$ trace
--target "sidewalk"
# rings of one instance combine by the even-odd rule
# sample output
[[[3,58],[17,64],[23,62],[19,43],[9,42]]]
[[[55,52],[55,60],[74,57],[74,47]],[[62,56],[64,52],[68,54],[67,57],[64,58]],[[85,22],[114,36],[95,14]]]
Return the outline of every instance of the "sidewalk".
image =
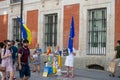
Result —
[[[31,73],[31,78],[28,80],[120,80],[120,78],[114,77],[116,78],[110,77],[109,78],[109,73],[107,72],[102,71],[90,70],[84,70],[76,69],[75,72],[75,78],[71,79],[69,78],[65,78],[64,75],[66,74],[62,74],[62,76],[58,76],[54,75],[49,76],[46,78],[42,76],[43,72],[41,70],[41,72],[39,75],[36,71],[36,73]]]
[[[109,74],[111,73],[107,72],[98,70],[94,70],[84,69],[86,70],[79,69],[75,69],[75,78],[72,79],[68,78],[63,77],[65,76],[65,73],[62,74],[62,76],[53,75],[47,76],[49,77],[45,77],[41,76],[43,75],[43,64],[41,67],[41,72],[40,73],[36,72],[34,74],[31,70],[31,78],[28,80],[120,80],[120,78],[114,77],[110,77]],[[17,70],[16,75],[17,73],[17,80],[18,80],[19,76],[19,72]],[[65,68],[62,68],[62,71],[65,71]],[[31,67],[32,69],[32,64]]]
[[[111,73],[107,72],[98,70],[92,70],[84,69],[86,70],[79,69],[75,69],[75,78],[71,79],[72,78],[65,78],[64,75],[65,77],[65,73],[62,74],[62,76],[53,75],[47,76],[49,77],[45,77],[41,76],[43,75],[43,66],[41,66],[41,72],[40,73],[36,72],[33,73],[31,70],[31,76],[29,80],[120,80],[120,78],[114,77],[109,77],[109,74]],[[19,72],[17,71],[15,72],[17,79],[18,80],[19,80]],[[65,71],[65,69],[62,69],[62,71]],[[30,65],[31,67],[32,69],[32,65]],[[1,77],[0,79],[1,80]]]

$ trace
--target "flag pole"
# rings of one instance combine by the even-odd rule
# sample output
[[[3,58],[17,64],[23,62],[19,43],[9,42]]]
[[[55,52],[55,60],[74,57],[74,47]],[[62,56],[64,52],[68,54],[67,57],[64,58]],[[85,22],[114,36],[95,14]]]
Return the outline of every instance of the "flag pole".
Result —
[[[21,0],[20,9],[20,18],[23,19],[23,0]],[[21,43],[22,39],[22,33],[21,29],[22,27],[22,23],[20,26],[20,44],[23,44]]]
[[[21,20],[22,19],[23,11],[23,0],[21,0],[21,5],[20,12],[21,10],[20,15]]]

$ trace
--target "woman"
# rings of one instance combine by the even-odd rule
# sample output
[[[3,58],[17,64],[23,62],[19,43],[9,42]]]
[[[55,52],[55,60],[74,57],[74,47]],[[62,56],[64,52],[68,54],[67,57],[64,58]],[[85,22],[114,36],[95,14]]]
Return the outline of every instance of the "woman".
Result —
[[[65,63],[66,69],[67,72],[65,77],[75,78],[74,77],[74,57],[76,54],[76,52],[74,48],[72,48],[72,53],[68,47],[68,51],[69,55],[67,56],[66,57]],[[73,74],[69,75],[69,72],[71,68],[72,73]]]
[[[2,61],[1,54],[2,50],[4,46],[4,43],[2,42],[0,42],[0,66]],[[2,72],[0,70],[0,75],[2,78]]]
[[[1,55],[2,61],[1,66],[6,67],[6,71],[6,72],[5,72],[2,72],[2,80],[5,80],[6,77],[6,73],[7,72],[9,72],[10,74],[9,80],[13,80],[14,73],[13,70],[12,55],[10,49],[11,44],[10,41],[7,41],[6,45],[5,43],[5,47],[6,48],[2,49],[2,54]]]
[[[38,67],[37,71],[38,70],[39,73],[40,71],[40,65],[41,61],[40,56],[42,52],[43,51],[39,48],[39,44],[36,44],[35,50],[33,55],[34,63],[34,68],[33,72],[36,72],[36,67]]]

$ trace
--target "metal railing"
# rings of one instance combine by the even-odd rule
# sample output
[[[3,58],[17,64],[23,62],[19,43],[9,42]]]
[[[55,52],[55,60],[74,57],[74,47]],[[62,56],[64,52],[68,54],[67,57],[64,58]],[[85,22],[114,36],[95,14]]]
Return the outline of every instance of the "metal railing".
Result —
[[[10,0],[10,4],[12,4],[17,3],[22,1],[20,0]]]

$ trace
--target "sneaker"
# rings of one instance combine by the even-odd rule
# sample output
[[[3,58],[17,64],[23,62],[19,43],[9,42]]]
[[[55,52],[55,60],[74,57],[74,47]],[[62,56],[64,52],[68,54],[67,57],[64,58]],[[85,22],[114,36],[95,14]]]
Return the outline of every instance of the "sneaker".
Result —
[[[120,63],[119,62],[118,67],[120,67]]]

